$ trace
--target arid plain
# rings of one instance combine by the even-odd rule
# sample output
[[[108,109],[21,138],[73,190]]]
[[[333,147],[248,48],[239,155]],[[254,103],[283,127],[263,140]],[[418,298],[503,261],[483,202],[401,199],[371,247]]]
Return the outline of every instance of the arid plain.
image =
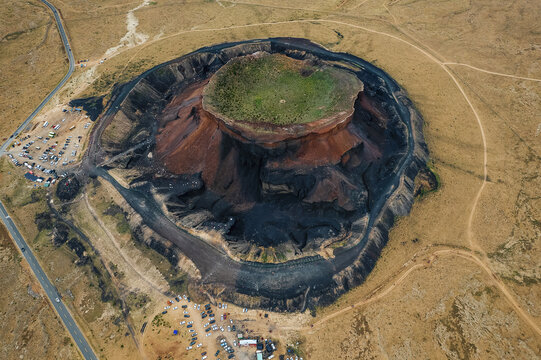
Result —
[[[67,85],[36,120],[73,98],[108,94],[115,83],[125,81],[151,67],[204,46],[228,41],[279,36],[305,37],[334,51],[353,53],[385,70],[405,89],[425,119],[424,135],[430,152],[430,166],[440,178],[440,189],[417,198],[409,216],[397,219],[387,245],[367,281],[340,298],[334,305],[303,314],[271,314],[272,325],[255,329],[262,333],[269,331],[284,344],[299,342],[299,352],[309,359],[434,359],[505,358],[532,359],[541,357],[541,189],[541,34],[538,23],[541,5],[530,1],[370,1],[192,1],[96,2],[51,0],[61,13],[76,59],[89,59],[86,67],[78,67]],[[48,233],[35,229],[34,214],[47,210],[45,195],[29,202],[23,194],[30,188],[6,159],[2,160],[1,200],[9,199],[11,214],[49,273],[61,289],[69,288],[74,296],[66,302],[100,358],[132,358],[136,352],[143,358],[173,358],[182,354],[163,347],[152,348],[138,329],[161,309],[171,270],[166,260],[135,243],[122,229],[122,220],[103,213],[123,203],[114,189],[99,181],[91,182],[85,194],[76,199],[66,216],[95,240],[95,259],[102,264],[101,272],[109,274],[111,291],[133,310],[122,318],[122,307],[101,301],[95,273],[74,264],[75,256],[65,249],[52,246]],[[2,14],[1,55],[2,68],[0,88],[5,95],[0,103],[0,120],[4,136],[9,135],[68,70],[54,22],[40,1],[22,4],[8,1]],[[29,329],[54,316],[54,310],[45,307],[25,320]],[[67,332],[58,331],[49,345],[68,354]],[[6,358],[19,358],[20,351],[2,337],[1,346]],[[10,274],[23,293],[32,282],[29,275]],[[53,356],[29,345],[29,358]],[[17,307],[3,307],[4,316],[14,316]],[[190,265],[184,264],[176,275],[180,280]],[[12,256],[6,253],[1,265],[14,263]],[[17,334],[21,324],[6,323]],[[19,22],[29,12],[36,18]],[[41,334],[53,338],[56,333],[44,330]]]

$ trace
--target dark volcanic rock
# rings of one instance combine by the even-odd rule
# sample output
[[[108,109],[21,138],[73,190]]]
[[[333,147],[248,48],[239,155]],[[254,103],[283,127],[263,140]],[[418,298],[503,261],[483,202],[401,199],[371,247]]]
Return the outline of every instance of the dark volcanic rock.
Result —
[[[89,117],[94,122],[102,112],[104,108],[103,103],[103,97],[101,96],[99,97],[92,97],[76,99],[70,101],[69,105],[75,107],[82,107],[84,111],[86,111]]]
[[[367,74],[354,72],[334,63],[326,66],[340,67],[341,71],[365,82],[349,112],[312,123],[266,129],[259,134],[254,129],[238,128],[204,109],[202,92],[211,75],[230,59],[222,53],[218,56],[198,54],[153,72],[137,86],[126,100],[117,118],[128,117],[133,125],[121,140],[107,146],[117,149],[135,146],[149,136],[149,128],[154,128],[156,139],[152,162],[154,166],[163,167],[171,176],[169,181],[177,188],[186,176],[201,176],[196,191],[171,191],[167,199],[168,210],[182,222],[195,211],[206,210],[213,216],[197,226],[218,230],[231,242],[246,242],[259,246],[269,247],[291,242],[300,250],[317,250],[326,239],[347,237],[355,220],[364,216],[370,208],[369,198],[377,198],[381,183],[394,175],[396,166],[406,147],[406,130],[397,114],[386,104],[390,95],[379,82],[371,81]],[[150,107],[159,102],[168,104],[154,116],[148,116]],[[292,54],[298,59],[314,59],[314,54],[297,52]],[[280,51],[263,44],[261,48],[270,53]],[[151,180],[156,188],[162,187],[160,179]],[[129,167],[139,166],[132,157]],[[128,168],[126,160],[121,166]],[[325,62],[319,58],[320,67]],[[232,226],[226,225],[233,219]]]
[[[222,45],[206,48],[154,68],[117,90],[97,132],[102,151],[95,157],[106,160],[108,166],[130,169],[133,190],[123,188],[102,169],[95,170],[115,186],[151,229],[170,242],[162,245],[153,240],[149,244],[159,252],[169,254],[173,263],[176,259],[169,250],[173,244],[195,263],[202,275],[202,282],[226,287],[225,295],[244,303],[252,302],[233,294],[237,292],[258,298],[259,306],[280,310],[305,308],[309,304],[326,304],[350,288],[361,283],[373,267],[386,241],[396,215],[407,215],[413,201],[414,181],[420,168],[424,168],[428,153],[422,135],[422,119],[402,90],[387,74],[360,59],[347,54],[335,54],[303,39],[269,39]],[[350,112],[320,127],[306,128],[284,134],[259,136],[236,128],[205,109],[202,92],[212,74],[233,58],[255,53],[259,51],[283,54],[301,60],[341,67],[357,77],[363,84]],[[173,226],[170,220],[198,230],[213,230],[222,235],[228,251],[239,256],[263,256],[266,248],[279,249],[298,259],[280,264],[259,264],[232,260],[221,250],[214,250],[202,241]],[[325,248],[332,257],[327,260],[318,255],[302,258],[306,254],[315,255]],[[159,210],[158,201],[165,201],[166,219]]]
[[[73,199],[79,192],[80,188],[80,184],[76,177],[71,176],[63,179],[59,182],[56,191],[58,198],[63,201],[69,201]]]

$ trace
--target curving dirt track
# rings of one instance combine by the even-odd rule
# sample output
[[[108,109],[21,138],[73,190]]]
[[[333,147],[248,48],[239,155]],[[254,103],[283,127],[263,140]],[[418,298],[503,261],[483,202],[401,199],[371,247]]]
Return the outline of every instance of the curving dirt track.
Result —
[[[398,166],[398,170],[382,188],[381,197],[374,199],[367,227],[362,237],[353,247],[336,251],[334,258],[328,259],[318,256],[310,257],[278,264],[264,264],[234,261],[226,253],[191,235],[179,228],[165,216],[148,192],[141,189],[128,189],[122,186],[102,167],[97,166],[101,161],[99,139],[105,128],[130,92],[139,81],[151,72],[169,63],[165,63],[149,70],[127,84],[115,94],[106,112],[92,133],[86,158],[83,163],[83,171],[95,176],[100,176],[112,184],[134,210],[141,215],[145,223],[158,234],[174,243],[180,251],[191,259],[201,272],[203,284],[220,284],[233,291],[254,296],[261,296],[273,300],[266,305],[272,308],[284,310],[286,301],[296,299],[295,309],[303,308],[306,304],[306,297],[327,295],[323,302],[328,303],[348,288],[350,283],[335,292],[329,292],[330,288],[337,286],[336,274],[346,271],[356,272],[356,277],[362,281],[374,266],[382,246],[381,243],[374,246],[374,237],[387,237],[377,233],[385,230],[377,227],[384,222],[391,223],[393,201],[400,197],[399,189],[403,189],[406,173],[419,164],[419,152],[426,155],[422,137],[416,131],[421,119],[416,117],[416,129],[413,128],[411,116],[418,116],[396,82],[383,71],[360,59],[348,54],[330,52],[315,44],[295,39],[281,38],[279,39],[255,40],[219,45],[198,50],[197,52],[207,52],[248,42],[273,41],[304,51],[308,51],[323,57],[333,57],[356,65],[382,79],[386,88],[394,100],[393,105],[407,129],[407,150]]]

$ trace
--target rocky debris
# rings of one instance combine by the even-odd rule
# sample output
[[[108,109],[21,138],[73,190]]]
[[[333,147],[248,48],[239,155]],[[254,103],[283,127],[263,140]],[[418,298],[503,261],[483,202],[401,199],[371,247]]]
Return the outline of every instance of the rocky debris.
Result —
[[[435,190],[439,187],[439,182],[437,176],[427,167],[421,169],[415,179],[415,183],[414,194],[415,197],[424,195]]]

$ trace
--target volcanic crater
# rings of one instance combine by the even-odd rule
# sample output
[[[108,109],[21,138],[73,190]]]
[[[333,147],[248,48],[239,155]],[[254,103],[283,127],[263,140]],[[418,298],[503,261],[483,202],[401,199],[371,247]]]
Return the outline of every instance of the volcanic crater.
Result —
[[[168,252],[186,254],[200,271],[202,283],[226,285],[225,296],[238,292],[258,297],[261,306],[282,309],[306,307],[307,303],[326,303],[353,285],[360,283],[372,268],[386,240],[395,215],[407,215],[413,201],[414,179],[424,167],[428,154],[422,135],[422,119],[402,89],[383,71],[352,55],[331,52],[304,39],[277,38],[224,44],[202,49],[149,70],[114,93],[107,111],[95,132],[94,159],[101,175],[114,185],[143,217],[143,221],[158,234]],[[128,190],[103,171],[113,168],[130,184]],[[163,216],[187,235],[167,230],[155,219]],[[230,279],[216,273],[215,267],[227,263],[232,270]],[[143,198],[160,211],[140,205]]]

